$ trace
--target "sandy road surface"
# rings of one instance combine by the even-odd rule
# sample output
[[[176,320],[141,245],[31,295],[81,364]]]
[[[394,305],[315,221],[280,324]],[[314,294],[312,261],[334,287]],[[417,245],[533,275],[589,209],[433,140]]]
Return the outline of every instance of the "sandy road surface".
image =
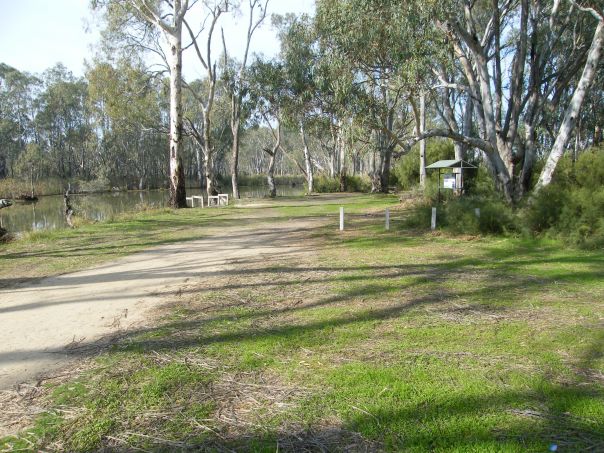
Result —
[[[78,357],[77,351],[123,329],[144,325],[152,308],[158,307],[163,299],[177,293],[189,284],[203,282],[204,275],[214,275],[221,272],[233,260],[261,261],[265,255],[297,253],[305,247],[302,239],[313,222],[305,220],[285,222],[251,228],[228,229],[204,239],[154,248],[84,271],[48,278],[16,288],[0,290],[0,390],[8,389],[21,382],[29,381],[54,372]]]

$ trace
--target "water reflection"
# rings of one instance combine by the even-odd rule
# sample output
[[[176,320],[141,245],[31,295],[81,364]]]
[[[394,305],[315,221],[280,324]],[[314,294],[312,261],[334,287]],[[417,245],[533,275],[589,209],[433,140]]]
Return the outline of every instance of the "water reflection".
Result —
[[[111,218],[117,214],[146,207],[160,208],[167,205],[169,194],[168,190],[153,190],[155,191],[124,192],[78,195],[71,195],[71,201],[78,216],[97,221],[103,221]],[[47,230],[67,227],[63,211],[64,209],[63,199],[62,195],[40,197],[37,203],[16,203],[11,207],[0,210],[0,225],[13,233],[36,230]],[[268,192],[267,187],[240,187],[241,198],[264,198]],[[303,187],[278,186],[277,191],[278,196],[290,196],[303,194]],[[202,190],[189,188],[187,192],[187,196],[202,195]]]

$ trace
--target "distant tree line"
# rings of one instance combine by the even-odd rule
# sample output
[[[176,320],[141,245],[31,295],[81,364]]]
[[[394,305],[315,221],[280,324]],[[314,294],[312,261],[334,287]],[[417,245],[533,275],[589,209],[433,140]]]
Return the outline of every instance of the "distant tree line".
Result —
[[[454,143],[454,158],[475,160],[487,168],[499,193],[510,205],[549,184],[560,158],[566,153],[576,154],[601,142],[604,117],[604,17],[601,3],[569,0],[457,0],[445,3],[426,0],[318,0],[316,16],[271,16],[281,43],[281,52],[271,60],[248,52],[255,31],[268,18],[268,1],[201,0],[197,1],[94,0],[91,5],[102,13],[104,32],[97,57],[89,64],[84,78],[76,78],[60,65],[40,75],[27,74],[3,65],[0,70],[0,177],[21,176],[91,180],[140,188],[169,185],[172,206],[183,206],[185,179],[212,192],[219,180],[229,179],[236,197],[241,175],[266,175],[273,196],[274,174],[302,174],[311,193],[318,174],[338,180],[343,191],[350,175],[365,175],[373,191],[388,191],[393,181],[392,168],[397,157],[418,152],[420,185],[425,185],[426,141],[445,140]],[[220,28],[222,19],[237,10],[247,23],[247,41],[233,44]],[[204,76],[194,81],[182,77],[182,52],[195,53],[195,64]],[[246,48],[242,61],[233,57],[228,45]],[[145,66],[149,55],[157,55],[163,68]],[[223,51],[213,52],[218,42]]]
[[[36,181],[53,178],[73,183],[88,182],[88,186],[104,190],[113,187],[140,189],[166,187],[168,178],[168,162],[166,158],[168,117],[167,83],[163,78],[152,76],[142,64],[126,60],[115,62],[97,62],[88,66],[84,77],[76,77],[62,65],[57,65],[40,74],[29,74],[0,63],[0,178],[24,178]],[[262,149],[269,140],[270,131],[252,123],[245,131],[245,143],[242,148],[241,169],[244,175],[260,175],[266,172],[268,157]],[[228,154],[231,144],[228,132],[229,120],[227,108],[222,103],[216,111],[214,135],[217,150],[214,164],[217,175],[229,175]],[[192,137],[185,137],[183,154],[184,172],[190,186],[205,186],[202,175],[198,174],[196,144]],[[276,164],[277,175],[298,174],[298,168],[294,163],[280,156]],[[187,106],[193,106],[194,102],[185,95]]]

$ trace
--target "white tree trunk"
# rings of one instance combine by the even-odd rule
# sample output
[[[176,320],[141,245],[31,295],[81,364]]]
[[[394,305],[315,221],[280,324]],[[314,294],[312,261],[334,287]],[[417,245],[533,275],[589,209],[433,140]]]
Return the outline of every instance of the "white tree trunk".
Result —
[[[170,74],[170,158],[169,162],[170,178],[170,206],[177,208],[186,207],[186,197],[184,175],[180,153],[182,134],[182,57],[181,34],[181,27],[177,24],[175,27],[174,34],[167,35],[170,48],[169,54]]]
[[[425,188],[426,180],[426,140],[421,140],[419,144],[420,148],[419,152],[420,156],[420,186],[423,190]],[[419,134],[423,134],[425,131],[426,113],[425,98],[425,94],[422,90],[420,97],[419,120]]]
[[[559,160],[562,156],[576,122],[579,113],[587,91],[590,87],[594,79],[604,43],[604,18],[600,18],[598,23],[581,77],[570,103],[565,112],[565,114],[556,139],[535,188],[535,194],[541,189],[551,183],[553,174]]]
[[[308,188],[308,193],[311,194],[314,189],[314,185],[313,168],[310,151],[307,142],[303,123],[300,121],[300,132],[303,144],[304,155],[306,171],[306,176]]]

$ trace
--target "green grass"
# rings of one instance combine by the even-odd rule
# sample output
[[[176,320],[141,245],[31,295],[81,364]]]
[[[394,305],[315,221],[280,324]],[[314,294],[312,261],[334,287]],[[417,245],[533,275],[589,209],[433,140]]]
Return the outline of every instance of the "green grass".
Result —
[[[334,215],[329,225],[311,236],[315,251],[293,258],[277,256],[234,266],[232,272],[205,280],[195,291],[166,308],[163,320],[155,327],[133,332],[95,360],[90,370],[55,388],[47,402],[49,410],[24,437],[37,448],[54,445],[66,450],[87,451],[103,447],[169,450],[202,447],[211,451],[226,448],[247,451],[321,449],[334,450],[374,448],[390,451],[545,452],[554,443],[560,451],[598,451],[604,448],[604,261],[601,253],[563,248],[558,242],[495,237],[462,238],[399,230],[383,231],[380,217],[353,217],[344,233],[337,232],[337,207],[344,204],[348,213],[359,213],[393,204],[393,197],[357,196],[345,199],[309,199],[302,207],[300,200],[287,200],[262,209],[262,221],[296,217]],[[239,218],[255,219],[251,207],[211,219],[200,213],[154,213],[176,228],[204,218],[210,235],[210,226],[226,227]],[[16,447],[30,448],[25,440],[6,440]]]

